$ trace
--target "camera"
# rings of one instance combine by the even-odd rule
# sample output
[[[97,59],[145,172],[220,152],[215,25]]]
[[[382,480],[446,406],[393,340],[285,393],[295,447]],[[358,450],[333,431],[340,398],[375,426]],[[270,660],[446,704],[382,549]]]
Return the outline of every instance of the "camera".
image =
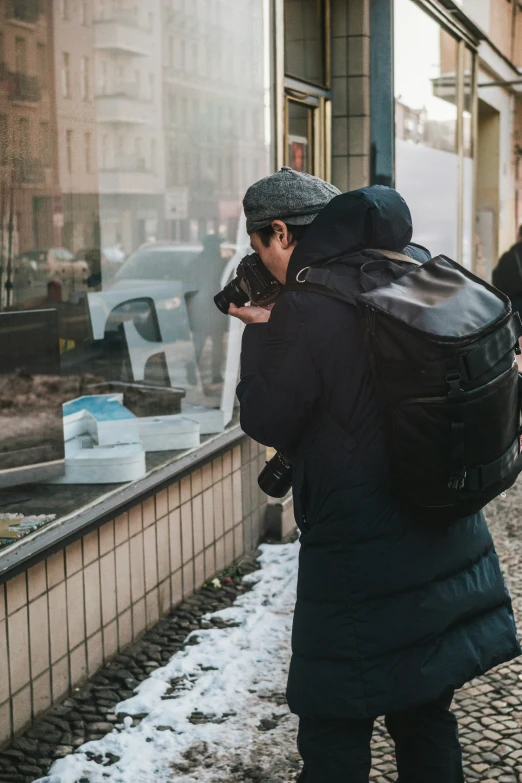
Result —
[[[219,310],[224,314],[228,314],[230,303],[240,307],[250,303],[259,306],[265,306],[275,301],[279,295],[282,285],[268,270],[257,253],[253,253],[244,257],[239,264],[236,271],[236,277],[214,296],[214,301]],[[290,490],[292,481],[292,467],[279,452],[268,461],[258,477],[258,484],[262,491],[271,497],[282,498]]]
[[[258,484],[262,491],[271,497],[280,498],[285,496],[292,486],[292,467],[285,459],[279,451],[275,456],[266,463],[258,478]]]
[[[271,274],[265,266],[257,253],[253,253],[244,257],[238,265],[235,278],[231,281],[218,293],[214,297],[215,304],[222,313],[227,314],[231,303],[240,308],[250,302],[255,305],[265,306],[275,301],[279,295],[282,285]]]

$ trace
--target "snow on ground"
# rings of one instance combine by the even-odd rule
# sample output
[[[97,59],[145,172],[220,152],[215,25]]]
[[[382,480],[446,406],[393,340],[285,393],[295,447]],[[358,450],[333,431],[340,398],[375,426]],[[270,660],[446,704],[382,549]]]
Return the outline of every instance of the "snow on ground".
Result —
[[[211,783],[252,780],[288,781],[288,769],[297,765],[296,758],[288,757],[288,734],[296,731],[297,721],[281,698],[285,690],[290,654],[290,636],[295,597],[299,542],[282,545],[261,545],[261,569],[245,576],[244,580],[255,584],[251,590],[238,598],[232,607],[209,614],[235,624],[231,627],[194,630],[187,638],[197,637],[200,643],[188,645],[137,687],[133,697],[118,704],[113,711],[129,715],[146,715],[135,727],[131,716],[102,739],[84,744],[72,754],[55,762],[47,775],[34,783],[160,783]],[[188,720],[194,712],[201,713],[203,722],[194,724]],[[262,768],[270,777],[257,776]]]

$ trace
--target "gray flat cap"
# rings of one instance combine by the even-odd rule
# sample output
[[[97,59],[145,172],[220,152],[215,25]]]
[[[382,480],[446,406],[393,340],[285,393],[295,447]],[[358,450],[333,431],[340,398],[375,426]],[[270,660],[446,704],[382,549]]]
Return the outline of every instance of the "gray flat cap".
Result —
[[[324,206],[340,192],[336,187],[312,175],[295,171],[289,167],[282,167],[280,171],[258,181],[249,187],[244,197],[243,204],[247,222],[247,232],[250,234],[270,224],[273,220],[278,219],[293,225],[306,225],[311,223]]]

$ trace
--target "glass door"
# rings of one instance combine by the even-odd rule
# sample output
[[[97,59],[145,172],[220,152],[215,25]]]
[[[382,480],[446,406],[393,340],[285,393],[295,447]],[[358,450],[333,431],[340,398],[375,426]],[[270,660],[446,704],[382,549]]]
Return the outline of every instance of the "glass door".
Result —
[[[286,136],[286,165],[299,172],[314,173],[315,169],[314,162],[314,116],[318,107],[287,98],[286,104],[287,108],[286,115],[287,119]]]

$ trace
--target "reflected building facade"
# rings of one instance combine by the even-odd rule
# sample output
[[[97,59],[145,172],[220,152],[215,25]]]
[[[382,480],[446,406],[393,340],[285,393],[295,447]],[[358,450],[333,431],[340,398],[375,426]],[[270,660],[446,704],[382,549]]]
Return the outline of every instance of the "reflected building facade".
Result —
[[[165,177],[162,107],[162,71],[161,67],[162,9],[160,0],[151,0],[146,3],[96,1],[94,5],[95,93],[101,220],[101,246],[118,246],[127,254],[146,241],[161,238],[163,233],[163,208]]]
[[[163,84],[166,157],[165,228],[167,238],[187,242],[201,241],[206,234],[215,233],[235,243],[243,193],[250,183],[265,175],[269,166],[269,152],[265,139],[263,49],[263,4],[254,0],[238,3],[230,0],[182,2],[178,0],[163,0]]]
[[[53,15],[53,61],[54,90],[56,98],[56,132],[58,159],[58,175],[59,193],[53,201],[53,224],[56,230],[56,244],[74,253],[82,250],[99,246],[100,236],[97,153],[96,142],[97,137],[94,84],[94,41],[92,3],[84,1],[61,0],[52,3]]]
[[[53,221],[54,199],[59,196],[56,101],[54,80],[52,10],[51,0],[35,0],[31,2],[20,2],[16,0],[2,0],[0,11],[3,21],[0,32],[0,254],[2,263],[0,273],[1,302],[3,307],[11,306],[18,290],[26,286],[30,276],[27,270],[21,269],[16,261],[19,253],[41,246],[50,246],[59,240],[59,233]]]
[[[85,397],[97,397],[93,407],[102,405],[100,395],[118,394],[119,407],[110,406],[111,416],[159,417],[151,426],[172,428],[172,437],[145,447],[136,429],[126,447],[141,476],[172,459],[188,444],[200,445],[200,437],[223,432],[234,420],[234,390],[238,366],[241,330],[214,307],[212,299],[249,248],[242,211],[242,198],[249,183],[271,172],[274,158],[269,126],[271,50],[267,0],[198,0],[190,3],[179,0],[0,0],[0,246],[2,250],[0,326],[6,311],[23,311],[20,329],[37,329],[35,312],[54,311],[53,339],[59,360],[48,371],[56,388],[53,403],[61,398],[64,405]],[[83,483],[96,484],[88,470],[105,459],[118,460],[117,452],[107,452],[97,439],[78,432],[69,439],[65,413],[64,409],[66,497],[55,492],[56,515],[60,515]],[[32,392],[17,376],[37,367],[32,358],[9,372],[14,396],[23,395],[27,408]],[[117,422],[112,424],[111,446],[121,445]],[[12,432],[22,425],[13,413],[8,423]],[[74,467],[86,449],[84,473]],[[137,478],[123,472],[114,484]],[[4,354],[10,351],[6,326]]]

